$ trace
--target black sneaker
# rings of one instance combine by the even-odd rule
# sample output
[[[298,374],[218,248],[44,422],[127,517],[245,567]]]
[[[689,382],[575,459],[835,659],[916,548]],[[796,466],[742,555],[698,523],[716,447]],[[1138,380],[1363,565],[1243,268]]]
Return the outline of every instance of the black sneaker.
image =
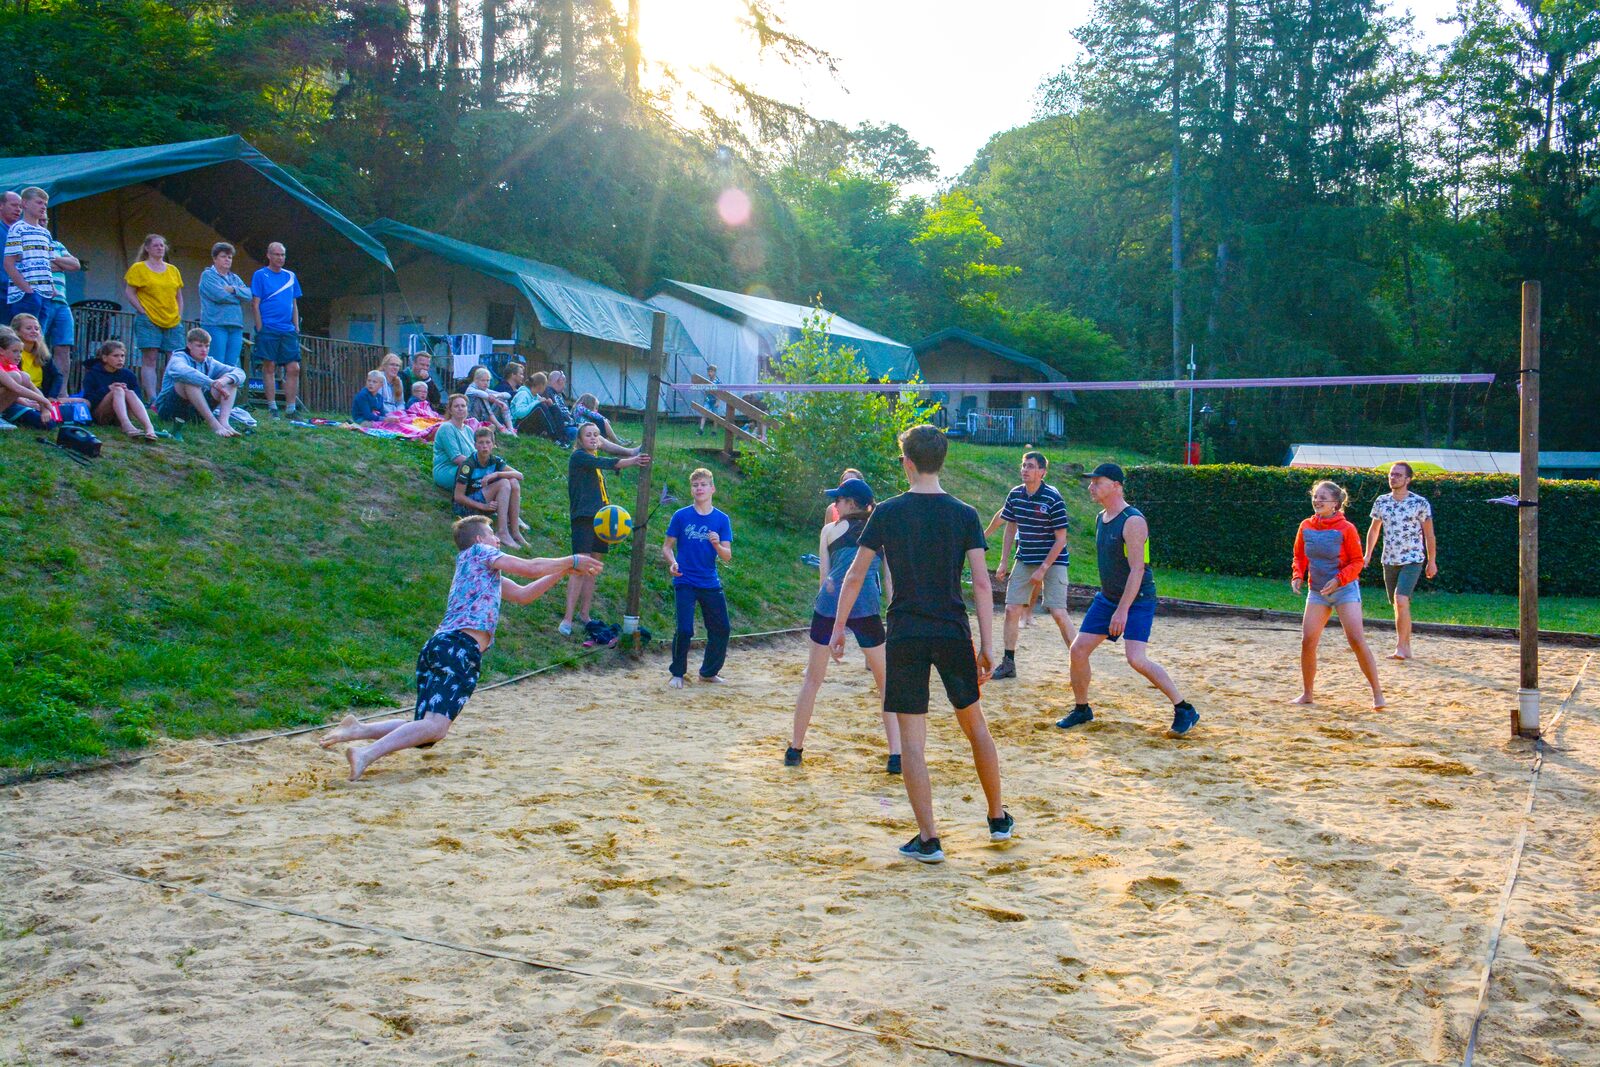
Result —
[[[994,669],[991,675],[991,680],[999,680],[1015,678],[1016,674],[1014,659],[1003,659]]]
[[[898,850],[902,857],[910,858],[926,864],[931,864],[943,862],[945,858],[938,838],[925,841],[917,834]]]
[[[784,765],[790,767],[800,766],[802,762],[803,750],[791,746],[786,749],[784,757]]]
[[[988,818],[989,833],[992,841],[1005,841],[1011,838],[1014,828],[1014,819],[1009,813],[1003,809],[1002,816],[998,818]]]
[[[893,775],[898,775],[902,773],[902,756],[899,754],[892,754],[888,756],[886,766],[886,773]]]
[[[1094,718],[1092,710],[1088,705],[1083,705],[1076,708],[1067,716],[1057,721],[1056,725],[1063,729],[1070,729],[1091,722]]]

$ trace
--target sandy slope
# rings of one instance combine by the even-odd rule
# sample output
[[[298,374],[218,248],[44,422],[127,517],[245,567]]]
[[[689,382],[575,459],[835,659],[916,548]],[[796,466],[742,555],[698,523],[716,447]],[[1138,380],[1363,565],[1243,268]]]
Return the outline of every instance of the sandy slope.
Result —
[[[1486,940],[1527,789],[1530,750],[1505,739],[1517,654],[1510,645],[1423,638],[1424,661],[1385,669],[1392,709],[1376,717],[1338,633],[1328,635],[1323,706],[1293,708],[1296,633],[1211,620],[1160,622],[1159,653],[1205,716],[1189,742],[1162,738],[1169,711],[1109,650],[1097,657],[1097,724],[1067,736],[1050,724],[1070,703],[1060,639],[1044,619],[1024,632],[1019,678],[986,689],[1019,840],[992,846],[960,732],[947,714],[933,720],[933,771],[949,864],[929,869],[895,861],[893,848],[913,832],[900,782],[885,775],[868,677],[857,659],[833,669],[800,772],[779,766],[803,653],[798,642],[734,651],[727,687],[668,692],[663,664],[538,680],[482,695],[439,749],[394,757],[355,787],[343,782],[343,760],[303,738],[220,750],[176,744],[136,769],[19,787],[0,799],[0,846],[41,859],[95,863],[443,938],[672,983],[1039,1063],[1459,1062]],[[951,1058],[613,981],[562,976],[75,871],[0,859],[0,1062],[155,1063],[955,1063]],[[1600,912],[1598,662],[1550,758],[1479,1062],[1600,1062]],[[1546,692],[1564,697],[1587,654],[1557,648],[1545,658]]]

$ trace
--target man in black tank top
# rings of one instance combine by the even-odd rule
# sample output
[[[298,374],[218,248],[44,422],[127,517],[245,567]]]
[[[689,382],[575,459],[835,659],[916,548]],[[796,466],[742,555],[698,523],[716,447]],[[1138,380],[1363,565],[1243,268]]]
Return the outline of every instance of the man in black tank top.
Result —
[[[1168,737],[1184,736],[1199,720],[1198,712],[1183,697],[1166,671],[1148,656],[1148,644],[1157,605],[1153,571],[1149,563],[1149,526],[1143,514],[1125,500],[1123,486],[1125,475],[1119,465],[1105,462],[1084,476],[1091,498],[1103,508],[1096,520],[1096,546],[1101,586],[1085,615],[1069,655],[1075,708],[1055,725],[1067,730],[1094,720],[1087,700],[1091,676],[1090,655],[1104,640],[1123,640],[1128,665],[1163,692],[1175,707]]]

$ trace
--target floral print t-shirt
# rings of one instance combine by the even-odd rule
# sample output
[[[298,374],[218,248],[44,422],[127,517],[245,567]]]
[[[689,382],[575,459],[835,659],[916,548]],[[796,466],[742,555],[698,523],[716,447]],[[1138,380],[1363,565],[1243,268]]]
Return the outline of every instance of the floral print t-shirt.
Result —
[[[1432,518],[1431,506],[1425,498],[1414,492],[1409,492],[1404,500],[1396,500],[1392,493],[1385,493],[1375,500],[1371,510],[1371,516],[1383,523],[1382,534],[1383,543],[1381,561],[1385,565],[1401,565],[1425,562],[1426,554],[1421,523]]]
[[[441,633],[467,629],[483,631],[492,637],[497,626],[501,603],[501,576],[490,565],[503,554],[499,549],[484,543],[477,543],[459,553],[443,621],[436,632]]]

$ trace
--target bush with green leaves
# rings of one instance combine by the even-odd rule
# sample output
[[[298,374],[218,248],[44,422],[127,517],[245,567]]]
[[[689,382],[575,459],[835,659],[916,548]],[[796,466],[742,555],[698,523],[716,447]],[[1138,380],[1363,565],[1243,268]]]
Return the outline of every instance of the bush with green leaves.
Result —
[[[881,497],[902,489],[897,436],[906,429],[929,420],[937,408],[914,393],[802,392],[777,394],[772,407],[766,449],[752,447],[741,460],[746,474],[740,505],[765,521],[794,528],[819,524],[827,503],[821,492],[836,485],[842,468],[857,467]],[[772,380],[784,383],[863,384],[874,381],[855,348],[833,345],[828,330],[828,317],[821,310],[805,318],[801,337],[786,348],[772,367]]]
[[[1311,514],[1309,491],[1318,480],[1331,479],[1350,493],[1347,515],[1365,538],[1372,502],[1388,489],[1386,472],[1371,470],[1289,468],[1228,464],[1198,466],[1152,465],[1129,470],[1128,498],[1150,518],[1152,561],[1158,569],[1163,566],[1231,575],[1289,577],[1295,532],[1300,521]],[[1419,474],[1411,486],[1432,506],[1441,569],[1432,586],[1448,592],[1516,593],[1519,543],[1517,509],[1490,501],[1517,494],[1517,478],[1507,475]],[[1600,570],[1593,565],[1600,539],[1600,484],[1593,481],[1540,481],[1540,587],[1548,595],[1600,595]],[[1382,584],[1377,559],[1363,576],[1369,583]]]

